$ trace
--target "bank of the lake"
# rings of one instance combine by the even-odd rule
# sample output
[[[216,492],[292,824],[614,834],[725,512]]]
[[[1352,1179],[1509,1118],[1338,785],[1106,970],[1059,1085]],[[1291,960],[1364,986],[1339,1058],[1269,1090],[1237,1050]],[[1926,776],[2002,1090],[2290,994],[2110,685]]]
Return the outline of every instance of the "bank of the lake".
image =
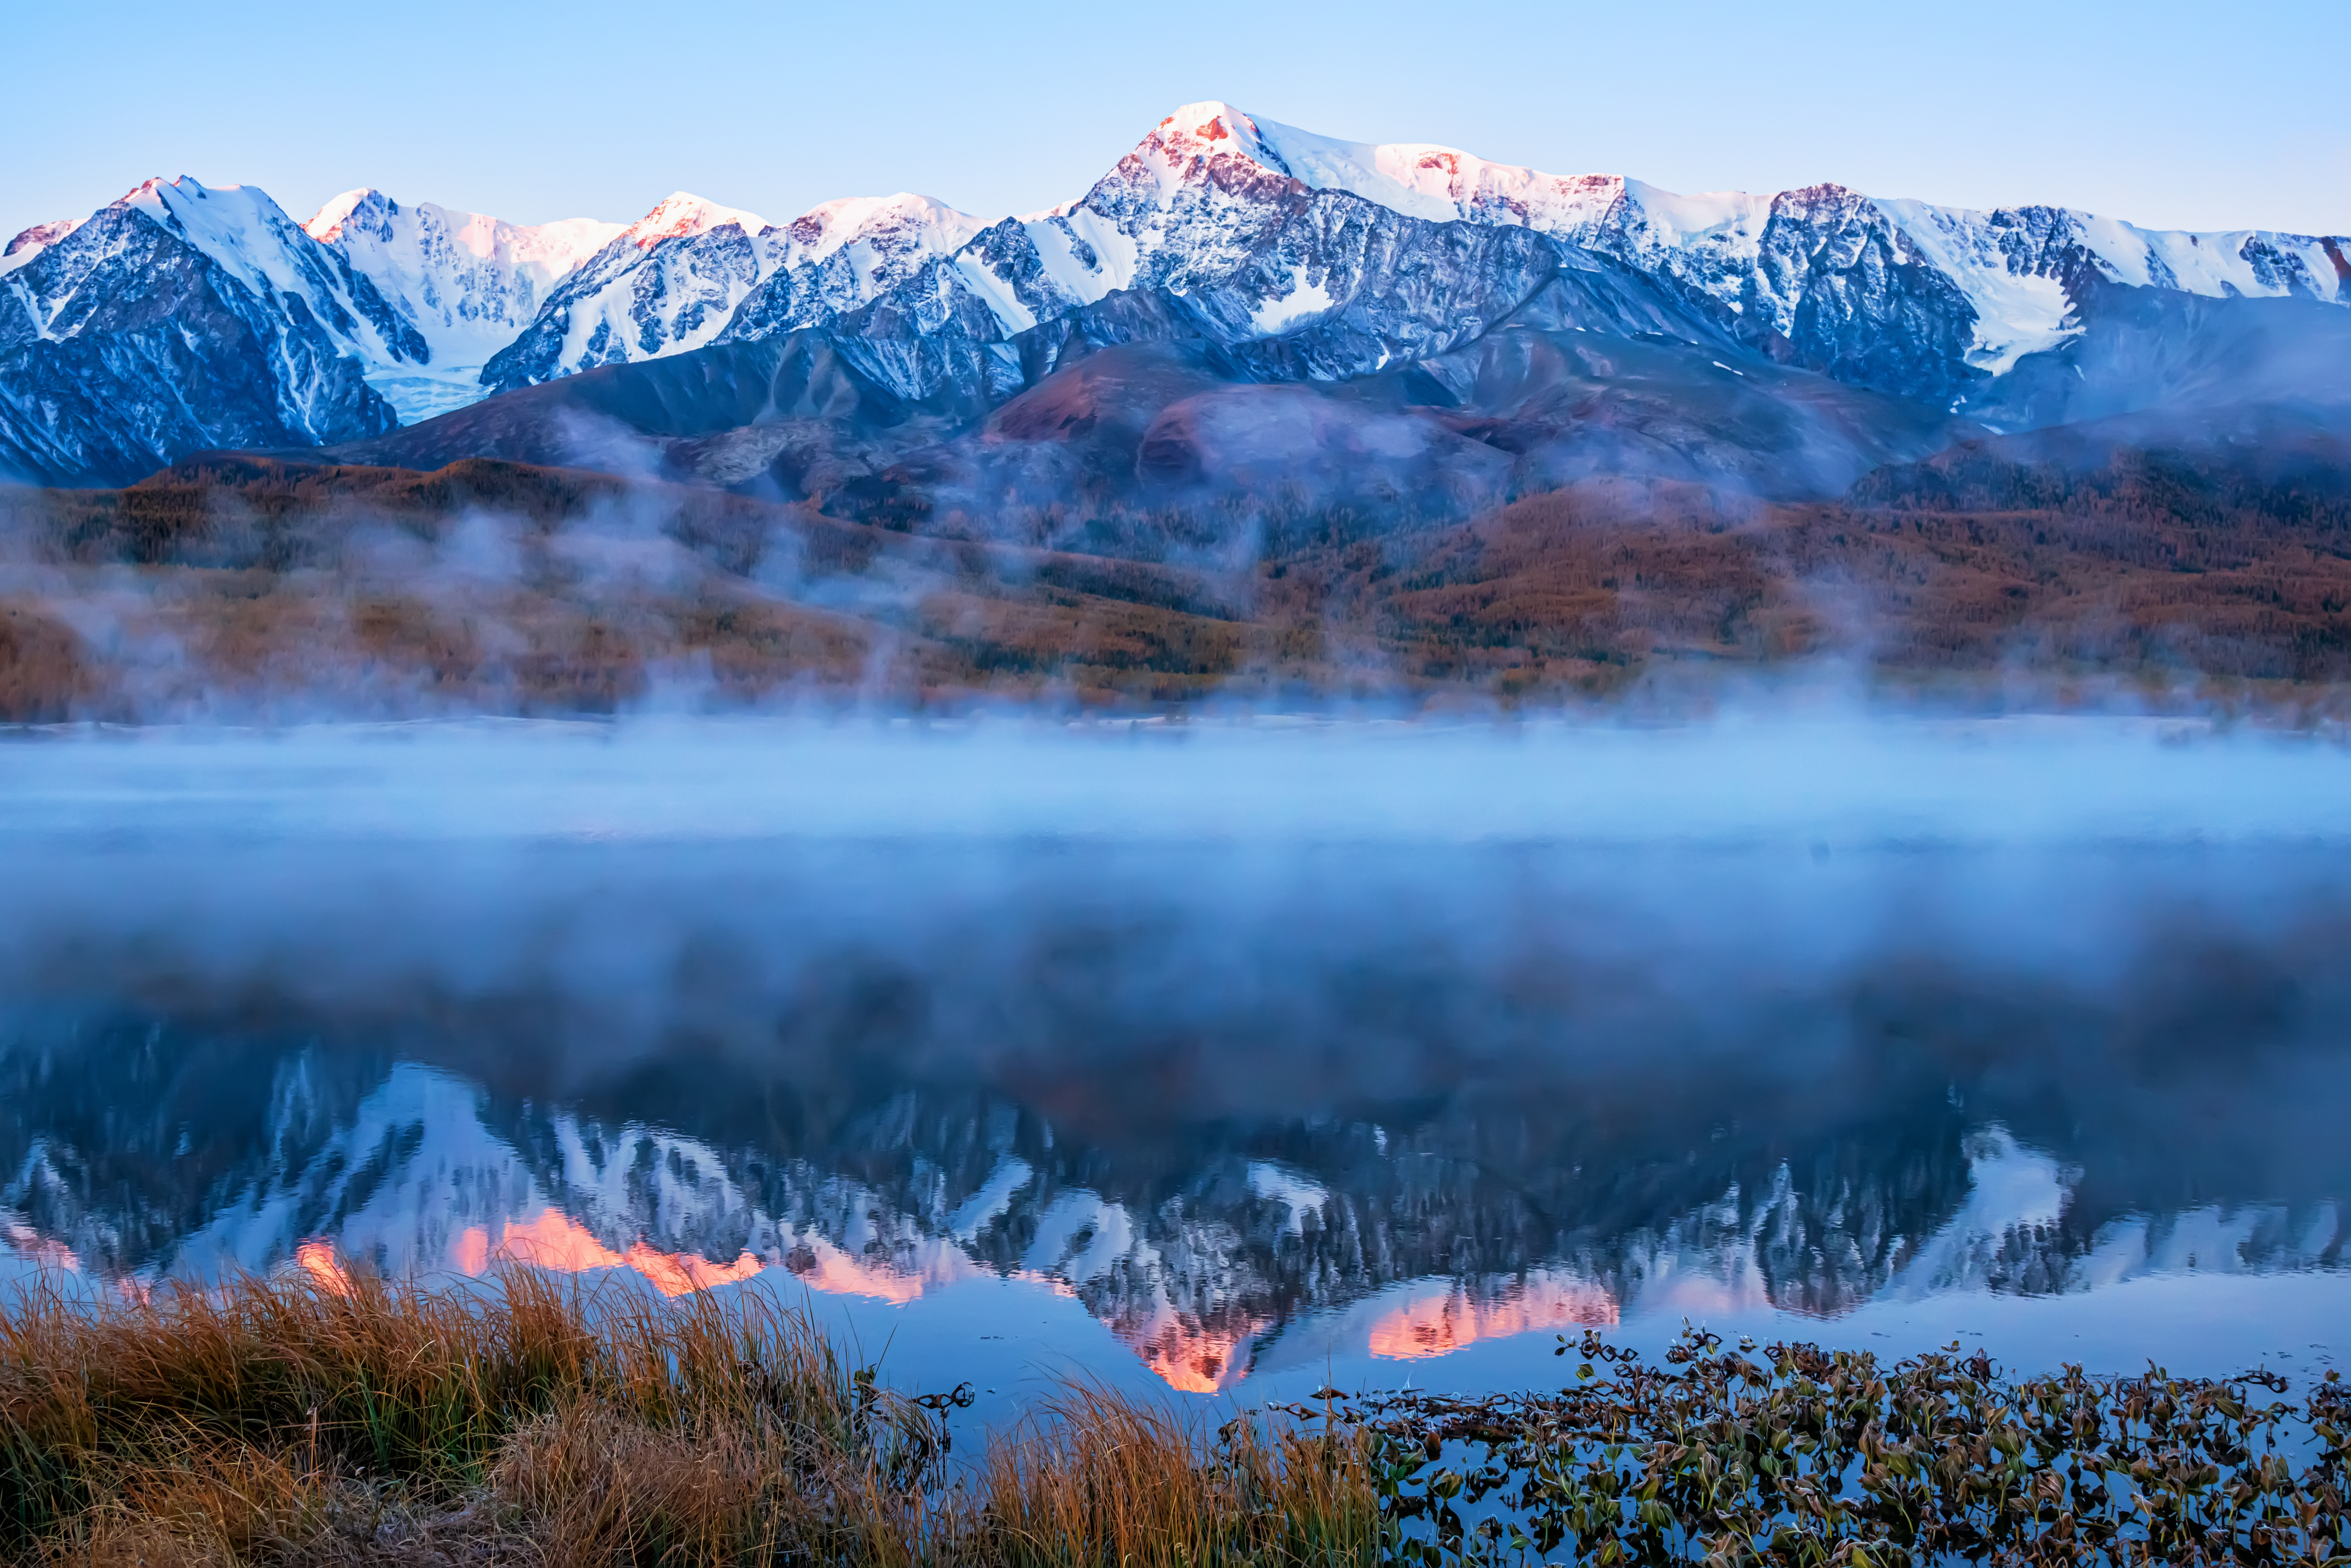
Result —
[[[1319,1403],[1207,1411],[1074,1385],[1017,1426],[987,1429],[958,1420],[968,1391],[896,1389],[799,1316],[730,1293],[599,1299],[543,1272],[512,1271],[492,1293],[442,1293],[340,1272],[243,1278],[217,1290],[127,1293],[107,1305],[26,1293],[0,1311],[0,1531],[12,1561],[100,1563],[1301,1563],[1506,1561],[1768,1563],[2341,1562],[2351,1398],[2334,1373],[2303,1386],[2269,1372],[2226,1379],[2092,1376],[2072,1367],[2012,1370],[1958,1350],[1904,1360],[1690,1334],[1656,1363],[1592,1334],[1559,1340],[1560,1391],[1474,1398],[1326,1391]]]

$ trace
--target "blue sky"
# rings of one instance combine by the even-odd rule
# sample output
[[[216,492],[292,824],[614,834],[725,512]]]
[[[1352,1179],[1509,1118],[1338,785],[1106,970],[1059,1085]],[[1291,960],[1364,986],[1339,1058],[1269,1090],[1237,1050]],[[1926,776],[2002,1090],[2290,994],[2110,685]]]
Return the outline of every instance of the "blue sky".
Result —
[[[264,186],[298,218],[355,184],[530,223],[575,214],[630,220],[680,188],[780,221],[830,197],[914,189],[991,218],[1074,197],[1177,103],[1220,97],[1265,118],[1359,140],[1432,140],[1558,173],[1625,172],[1675,190],[1774,190],[1823,180],[1957,204],[2059,202],[2158,226],[2351,231],[2351,7],[2337,0],[2208,4],[1625,4],[1069,5],[566,4],[435,0],[375,7],[285,4],[101,4],[15,6],[5,81],[8,150],[0,159],[0,232],[90,210],[153,173]]]

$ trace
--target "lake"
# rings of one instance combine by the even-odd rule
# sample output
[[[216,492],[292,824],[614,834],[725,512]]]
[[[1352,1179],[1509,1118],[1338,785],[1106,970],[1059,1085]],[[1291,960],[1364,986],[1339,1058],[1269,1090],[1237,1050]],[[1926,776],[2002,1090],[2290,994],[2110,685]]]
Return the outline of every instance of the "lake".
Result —
[[[1520,1387],[1557,1382],[1560,1334],[1662,1347],[1683,1324],[1904,1354],[1958,1340],[2023,1367],[2309,1370],[2351,1349],[2345,1210],[2351,1177],[2351,753],[2325,742],[2155,722],[1811,718],[1663,728],[1287,722],[1105,726],[716,721],[298,726],[277,732],[20,732],[0,751],[0,1284],[75,1293],[255,1271],[376,1269],[459,1283],[537,1266],[638,1292],[771,1291],[805,1304],[909,1386],[972,1381],[997,1410],[1071,1377],[1254,1401],[1340,1386]]]

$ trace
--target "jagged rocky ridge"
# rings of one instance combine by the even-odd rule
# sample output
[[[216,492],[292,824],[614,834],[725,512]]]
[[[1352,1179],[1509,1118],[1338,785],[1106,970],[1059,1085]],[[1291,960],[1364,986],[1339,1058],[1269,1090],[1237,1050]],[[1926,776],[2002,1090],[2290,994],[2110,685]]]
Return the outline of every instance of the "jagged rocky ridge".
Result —
[[[1619,176],[1550,176],[1438,147],[1341,143],[1206,102],[1171,115],[1085,195],[1051,212],[989,225],[914,195],[829,203],[780,226],[680,193],[627,229],[581,220],[528,230],[360,191],[337,199],[302,231],[257,192],[152,184],[143,211],[253,294],[238,318],[191,335],[176,357],[138,348],[135,304],[153,287],[143,263],[103,265],[104,237],[55,223],[18,237],[0,270],[9,306],[0,344],[0,463],[26,477],[68,483],[123,482],[198,447],[327,445],[381,430],[384,402],[411,421],[489,390],[513,391],[587,370],[826,327],[858,344],[859,369],[902,400],[921,403],[948,385],[991,406],[1037,384],[1037,360],[1013,342],[1129,293],[1178,299],[1231,380],[1339,383],[1462,348],[1505,318],[1552,273],[1602,275],[1652,296],[1652,319],[1583,329],[1742,353],[1731,374],[1764,360],[1929,409],[2013,421],[2046,402],[2011,390],[2014,373],[2080,337],[2090,295],[2116,287],[2351,303],[2351,266],[2339,236],[2163,234],[2056,207],[1971,213],[1819,186],[1772,195],[1677,196]],[[240,223],[190,224],[189,213],[227,208]],[[1099,332],[1081,322],[1062,335],[1090,348]],[[100,378],[105,395],[76,397],[75,382]],[[62,346],[127,332],[125,345]]]

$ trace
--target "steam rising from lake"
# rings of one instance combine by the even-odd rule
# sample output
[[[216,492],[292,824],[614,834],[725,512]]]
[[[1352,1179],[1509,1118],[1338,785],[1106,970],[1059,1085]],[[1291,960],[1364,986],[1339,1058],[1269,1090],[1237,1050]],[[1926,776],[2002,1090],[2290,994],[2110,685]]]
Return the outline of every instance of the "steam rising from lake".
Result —
[[[1391,724],[940,727],[663,721],[26,735],[0,748],[0,1166],[47,1174],[0,1191],[0,1217],[46,1246],[126,1270],[189,1268],[193,1241],[261,1268],[312,1233],[370,1244],[391,1267],[483,1257],[497,1225],[575,1228],[588,1249],[845,1278],[829,1246],[906,1301],[938,1270],[1055,1280],[1179,1387],[1217,1386],[1354,1321],[1375,1347],[1535,1323],[1534,1310],[1664,1312],[1658,1270],[1711,1282],[1713,1312],[1760,1304],[1845,1318],[1956,1291],[2062,1297],[2152,1272],[2191,1220],[2236,1239],[2176,1248],[2209,1272],[2332,1270],[2351,1178],[2351,753],[2313,742],[2113,722],[1873,722],[1817,721],[1651,730]],[[423,1071],[435,1105],[474,1105],[538,1210],[473,1213],[483,1197],[388,1199],[351,1177],[429,1188],[433,1127],[334,1155]],[[669,1150],[666,1198],[622,1181],[592,1200],[570,1148],[653,1147]],[[1466,1314],[1391,1302],[1440,1283]]]
[[[2304,738],[2216,738],[2195,722],[2051,719],[1929,722],[1809,722],[1668,728],[1388,724],[835,725],[786,722],[465,722],[298,728],[276,732],[165,729],[20,743],[0,753],[12,836],[156,832],[341,840],[993,840],[1626,844],[2030,845],[2351,840],[2351,753]]]

